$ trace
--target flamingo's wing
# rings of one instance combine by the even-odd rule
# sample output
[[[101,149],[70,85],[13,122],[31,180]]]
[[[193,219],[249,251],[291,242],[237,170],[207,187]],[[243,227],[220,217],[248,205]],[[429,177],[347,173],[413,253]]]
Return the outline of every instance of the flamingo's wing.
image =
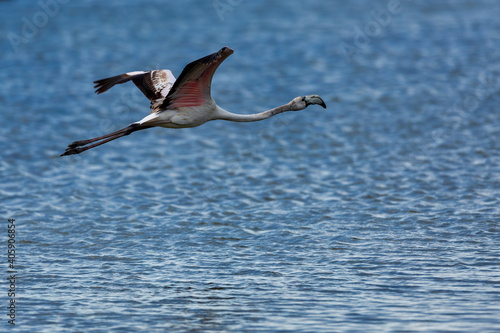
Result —
[[[192,62],[185,66],[182,72],[165,98],[153,111],[159,111],[167,109],[174,109],[180,107],[200,106],[207,102],[211,99],[210,93],[212,77],[220,64],[235,51],[227,47],[224,47],[217,52]]]
[[[99,94],[108,90],[115,85],[124,83],[131,80],[143,93],[151,102],[151,108],[154,109],[159,102],[161,103],[168,94],[175,82],[175,78],[170,70],[155,70],[151,71],[135,71],[95,81],[95,85],[96,93]]]

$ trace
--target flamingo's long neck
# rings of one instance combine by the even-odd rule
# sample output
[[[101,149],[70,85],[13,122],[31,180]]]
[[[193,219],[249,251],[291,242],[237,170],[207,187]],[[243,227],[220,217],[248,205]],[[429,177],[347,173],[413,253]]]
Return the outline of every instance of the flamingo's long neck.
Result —
[[[217,106],[212,120],[224,120],[238,122],[251,122],[258,121],[266,119],[275,115],[286,111],[290,111],[291,109],[289,104],[285,104],[263,112],[254,114],[236,114],[225,110]]]

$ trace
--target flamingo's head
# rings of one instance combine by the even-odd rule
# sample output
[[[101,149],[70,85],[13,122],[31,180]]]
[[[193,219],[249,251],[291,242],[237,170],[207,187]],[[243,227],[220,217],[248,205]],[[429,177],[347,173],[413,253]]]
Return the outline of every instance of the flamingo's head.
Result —
[[[326,108],[326,105],[324,101],[317,95],[306,95],[308,96],[303,96],[294,98],[290,103],[291,105],[291,110],[295,111],[299,111],[304,109],[308,107],[309,105],[313,105],[315,104],[320,105],[324,108]]]

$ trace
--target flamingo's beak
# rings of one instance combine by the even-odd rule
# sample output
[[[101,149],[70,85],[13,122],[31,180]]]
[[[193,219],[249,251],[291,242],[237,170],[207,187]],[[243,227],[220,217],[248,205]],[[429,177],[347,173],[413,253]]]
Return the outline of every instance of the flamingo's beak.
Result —
[[[324,101],[317,95],[309,95],[304,97],[304,100],[307,106],[316,104],[321,106],[326,109],[326,105]]]

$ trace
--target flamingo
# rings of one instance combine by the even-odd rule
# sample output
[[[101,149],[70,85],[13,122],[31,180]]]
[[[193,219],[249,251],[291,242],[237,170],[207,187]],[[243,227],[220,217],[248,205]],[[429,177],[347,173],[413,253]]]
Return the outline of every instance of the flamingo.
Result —
[[[286,111],[299,111],[316,104],[326,108],[324,101],[317,95],[311,95],[296,97],[288,103],[260,113],[252,114],[237,114],[224,110],[215,103],[211,96],[211,83],[213,75],[220,64],[235,51],[227,47],[224,47],[217,52],[192,62],[185,66],[177,81],[170,70],[135,71],[95,81],[96,94],[101,94],[116,85],[131,81],[136,85],[151,102],[151,113],[142,119],[124,128],[108,134],[87,140],[76,141],[68,145],[65,151],[61,156],[77,154],[140,130],[156,127],[175,128],[186,128],[199,126],[211,120],[222,120],[238,122],[250,122],[263,120]]]

